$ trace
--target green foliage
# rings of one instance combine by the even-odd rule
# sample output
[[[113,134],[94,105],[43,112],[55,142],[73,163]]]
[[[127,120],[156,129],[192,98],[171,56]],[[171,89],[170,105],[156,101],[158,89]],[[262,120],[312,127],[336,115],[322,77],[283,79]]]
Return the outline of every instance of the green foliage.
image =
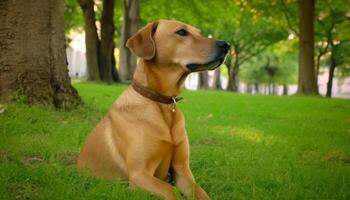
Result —
[[[315,54],[321,58],[321,67],[329,67],[329,63],[330,53],[332,52],[335,59],[338,70],[337,77],[342,78],[349,75],[349,68],[350,63],[348,58],[350,46],[350,16],[349,14],[350,6],[347,0],[324,0],[320,1],[315,1]],[[297,35],[299,34],[298,27],[299,19],[298,21],[297,0],[279,0],[279,7],[282,9],[285,20],[288,25],[289,31]],[[331,40],[335,44],[332,48],[330,44]]]
[[[349,59],[350,51],[350,18],[349,14],[350,6],[343,0],[336,1],[326,0],[318,3],[317,9],[318,13],[317,18],[317,26],[318,34],[315,35],[318,41],[317,44],[318,49],[323,49],[330,53],[322,57],[323,61],[321,67],[326,67],[330,66],[330,59],[332,55],[335,60],[335,64],[337,68],[336,76],[341,79],[342,79],[350,75],[350,57]]]
[[[79,0],[65,0],[65,11],[64,15],[65,21],[65,32],[66,38],[68,42],[72,39],[70,34],[71,31],[77,31],[79,32],[84,30],[84,20],[82,10],[79,4]],[[114,17],[115,27],[115,35],[114,33],[116,47],[117,46],[119,46],[119,40],[121,31],[122,23],[123,1],[121,0],[115,0]],[[102,12],[103,0],[94,0],[96,9],[95,12],[95,16],[97,23],[101,18]]]
[[[299,27],[298,6],[298,0],[278,0],[276,6],[277,9],[279,9],[280,17],[282,20],[283,18],[285,22],[285,26],[288,27],[288,31],[293,34],[297,36],[299,35]]]
[[[152,0],[143,0],[145,1],[140,1],[141,5],[141,20],[143,25],[147,24],[146,23],[160,19],[172,19],[179,20],[197,27],[201,29],[202,33],[205,35],[213,34],[213,30],[216,30],[217,26],[212,22],[217,20],[224,16],[222,16],[213,14],[215,13],[219,13],[221,9],[214,9],[219,7],[217,4],[222,5],[224,1],[217,1],[219,2],[211,1],[192,0],[184,1],[176,1],[158,0],[160,1]]]
[[[115,28],[114,41],[117,48],[119,48],[120,43],[119,42],[121,34],[123,22],[123,0],[115,0],[114,20],[115,24]]]
[[[348,65],[342,65],[342,66],[337,68],[337,78],[341,79],[339,80],[344,80],[345,78],[350,76],[350,64],[346,64]]]
[[[297,45],[297,38],[291,41],[287,40],[288,35],[292,34],[298,38],[298,5],[296,0],[278,0],[268,1],[254,0],[250,1],[244,0],[227,0],[213,1],[193,0],[183,1],[153,0],[140,0],[141,21],[142,25],[154,20],[163,19],[176,19],[193,25],[201,29],[203,35],[222,39],[230,42],[233,50],[230,60],[234,61],[238,53],[239,55],[239,65],[243,64],[242,73],[242,80],[258,79],[263,82],[267,80],[260,69],[266,64],[268,57],[272,65],[279,67],[278,83],[294,83],[296,79]],[[346,76],[349,66],[349,52],[348,54],[350,36],[349,5],[346,0],[326,0],[322,1],[316,1],[315,41],[316,47],[316,54],[324,50],[327,52],[332,50],[327,46],[327,35],[331,32],[334,41],[342,43],[334,48],[339,66],[338,65],[339,76]],[[72,29],[76,29],[83,26],[82,14],[77,0],[65,0],[66,6],[65,18],[66,24],[66,32]],[[116,0],[115,17],[116,31],[115,38],[116,44],[119,44],[120,32],[122,26],[123,16],[123,0]],[[100,19],[102,0],[96,2],[97,7],[96,14],[96,18]],[[325,54],[322,58],[321,67],[328,66],[327,59],[330,57]],[[284,46],[288,46],[288,52],[287,53]]]
[[[186,91],[183,96],[188,100],[178,104],[184,112],[191,146],[191,166],[198,183],[215,199],[225,200],[242,199],[350,199],[350,170],[350,148],[349,121],[350,103],[346,100],[333,100],[311,97],[288,97],[241,95],[235,93],[204,91],[192,92]],[[75,85],[86,104],[70,112],[51,111],[45,107],[20,104],[10,104],[5,112],[0,114],[0,199],[132,199],[137,200],[158,199],[141,191],[130,192],[126,183],[99,180],[77,173],[75,167],[76,157],[87,135],[104,115],[125,86],[80,83]]]
[[[293,84],[297,81],[296,73],[298,61],[296,52],[295,51],[295,45],[296,45],[294,40],[288,40],[281,42],[277,43],[271,46],[265,51],[261,54],[253,58],[249,61],[243,65],[241,72],[241,78],[243,82],[250,83],[260,83],[267,84],[271,83],[284,84]],[[273,75],[269,74],[269,68],[274,70],[276,72]]]
[[[64,26],[66,37],[70,31],[73,30],[81,29],[83,26],[84,25],[83,16],[78,0],[65,0],[64,22],[65,26],[65,28]]]

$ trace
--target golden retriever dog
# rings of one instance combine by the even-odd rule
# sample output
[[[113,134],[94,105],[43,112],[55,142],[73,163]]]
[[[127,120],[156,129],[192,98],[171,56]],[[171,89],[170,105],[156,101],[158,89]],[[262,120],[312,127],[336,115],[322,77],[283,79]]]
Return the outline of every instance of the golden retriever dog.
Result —
[[[168,200],[176,199],[172,186],[167,181],[170,175],[174,180],[176,186],[184,196],[200,199],[210,199],[206,192],[197,184],[189,166],[189,144],[185,126],[184,115],[176,106],[186,78],[189,73],[194,72],[214,69],[220,66],[223,62],[230,46],[225,42],[202,36],[197,28],[178,21],[170,20],[160,20],[148,24],[140,30],[127,41],[127,47],[140,58],[134,74],[134,81],[119,97],[112,106],[110,110],[88,137],[81,151],[77,164],[79,170],[86,168],[99,178],[110,179],[128,180],[131,188],[139,188]]]

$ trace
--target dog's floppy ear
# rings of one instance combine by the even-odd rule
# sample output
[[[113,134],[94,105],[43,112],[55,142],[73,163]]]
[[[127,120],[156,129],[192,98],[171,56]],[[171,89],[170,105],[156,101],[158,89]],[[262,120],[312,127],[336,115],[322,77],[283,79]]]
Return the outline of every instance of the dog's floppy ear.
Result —
[[[126,44],[127,47],[135,54],[139,57],[140,57],[146,60],[150,60],[155,57],[156,50],[156,46],[153,38],[154,32],[155,32],[158,25],[157,21],[148,24],[137,32],[137,33],[130,38],[128,40]]]

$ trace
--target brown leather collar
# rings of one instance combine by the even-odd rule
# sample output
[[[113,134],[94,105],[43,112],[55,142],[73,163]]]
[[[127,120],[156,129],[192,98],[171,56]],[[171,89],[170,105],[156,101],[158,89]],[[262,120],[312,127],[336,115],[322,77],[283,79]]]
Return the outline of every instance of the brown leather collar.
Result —
[[[174,104],[179,101],[183,99],[183,97],[176,96],[172,97],[173,96],[167,96],[160,94],[157,92],[151,89],[141,85],[141,84],[135,81],[133,81],[132,84],[131,84],[135,91],[139,93],[141,95],[154,101],[165,104]]]

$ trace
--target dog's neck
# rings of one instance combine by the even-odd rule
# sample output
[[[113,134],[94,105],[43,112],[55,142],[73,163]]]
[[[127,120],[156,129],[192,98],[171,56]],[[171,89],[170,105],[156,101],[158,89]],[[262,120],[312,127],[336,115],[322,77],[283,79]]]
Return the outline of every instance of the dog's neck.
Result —
[[[151,89],[163,95],[168,96],[178,96],[182,91],[184,84],[184,82],[189,72],[186,72],[178,66],[160,66],[153,61],[149,61],[142,59],[140,59],[134,73],[134,80],[142,85]]]

